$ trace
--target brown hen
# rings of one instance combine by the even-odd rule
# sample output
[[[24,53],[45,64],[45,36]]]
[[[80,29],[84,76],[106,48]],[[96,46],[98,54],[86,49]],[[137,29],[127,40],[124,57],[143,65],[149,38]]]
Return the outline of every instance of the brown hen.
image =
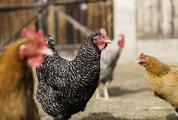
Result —
[[[146,73],[146,77],[151,88],[154,91],[155,95],[166,101],[172,105],[176,110],[177,113],[178,111],[178,75],[178,68],[171,66],[168,65],[163,63],[157,59],[151,56],[146,55],[142,53],[141,53],[138,58],[138,62],[140,66],[141,66],[145,69]]]
[[[31,29],[24,29],[22,32],[23,36],[24,37],[12,43],[0,53],[0,119],[3,120],[37,120],[41,119],[39,117],[37,108],[33,98],[33,82],[34,84],[31,68],[39,66],[43,61],[43,54],[48,53],[46,54],[51,54],[51,52],[47,46],[44,39],[42,32],[38,32],[37,34],[34,28],[29,28]]]

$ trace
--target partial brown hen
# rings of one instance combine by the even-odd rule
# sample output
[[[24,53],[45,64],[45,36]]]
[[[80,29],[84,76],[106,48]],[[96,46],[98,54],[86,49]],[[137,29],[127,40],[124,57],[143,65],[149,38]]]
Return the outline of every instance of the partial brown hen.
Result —
[[[154,57],[141,53],[138,58],[138,62],[140,66],[141,66],[145,69],[146,73],[146,77],[151,88],[154,91],[155,95],[166,101],[172,105],[176,110],[177,113],[178,111],[178,69],[177,67],[173,67],[166,64],[160,61]]]
[[[0,119],[3,120],[40,120],[37,108],[35,102],[33,98],[33,89],[34,83],[31,68],[39,66],[43,61],[43,54],[48,53],[46,54],[51,54],[51,52],[45,42],[44,37],[42,32],[38,32],[37,34],[34,28],[29,28],[31,29],[24,29],[22,32],[23,36],[24,37],[12,43],[0,53]]]

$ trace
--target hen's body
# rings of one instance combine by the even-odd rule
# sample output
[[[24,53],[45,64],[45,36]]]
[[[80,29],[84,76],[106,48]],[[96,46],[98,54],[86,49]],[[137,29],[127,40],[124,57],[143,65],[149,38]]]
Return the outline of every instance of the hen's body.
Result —
[[[100,34],[99,32],[94,34],[93,34],[87,38],[81,46],[78,52],[76,57],[71,61],[66,60],[60,57],[59,55],[55,54],[55,56],[51,57],[46,57],[44,62],[42,66],[37,69],[37,74],[39,81],[37,92],[37,98],[38,100],[41,104],[44,111],[55,118],[55,120],[65,120],[71,117],[71,115],[76,113],[80,111],[84,111],[86,105],[89,100],[92,96],[98,84],[100,71],[100,55],[101,51],[95,46],[93,45],[92,40],[95,37]]]
[[[155,95],[163,99],[171,104],[172,106],[177,107],[178,107],[178,69],[174,67],[170,67],[166,69],[168,70],[166,71],[165,71],[161,74],[163,75],[155,75],[151,73],[147,72],[146,75],[146,76],[148,80],[148,82],[151,88],[155,93]]]
[[[166,101],[172,105],[173,107],[178,108],[178,68],[169,66],[161,62],[155,58],[147,55],[141,54],[139,60],[139,64],[145,68],[146,70],[146,77],[150,86],[150,88],[154,91],[155,95]]]
[[[107,46],[107,48],[102,51],[101,56],[101,62],[100,60],[101,66],[100,79],[100,83],[105,84],[107,82],[111,82],[113,79],[113,73],[116,66],[118,60],[120,56],[120,54],[122,50],[121,48],[118,48],[117,42],[115,39],[112,43]]]
[[[33,80],[31,71],[27,66],[25,62],[20,59],[18,51],[19,46],[24,42],[23,40],[21,41],[17,41],[17,42],[10,45],[1,53],[0,58],[0,119],[3,120],[39,120],[39,117],[36,105],[33,99]]]
[[[113,76],[116,65],[119,58],[121,54],[122,50],[124,46],[124,40],[125,42],[124,35],[120,35],[120,38],[118,40],[114,40],[111,44],[108,44],[107,48],[102,51],[101,55],[100,66],[101,64],[100,77],[99,84],[100,86],[103,85],[104,95],[105,98],[109,98],[108,90],[107,85],[113,80]],[[97,91],[96,94],[97,96],[95,97],[100,98],[100,94],[98,89]]]

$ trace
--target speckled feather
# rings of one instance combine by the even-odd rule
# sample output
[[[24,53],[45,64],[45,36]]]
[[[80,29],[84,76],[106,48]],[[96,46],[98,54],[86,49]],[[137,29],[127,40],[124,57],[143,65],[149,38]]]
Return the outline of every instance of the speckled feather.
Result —
[[[87,103],[89,101],[93,94],[98,84],[100,71],[100,57],[101,51],[92,42],[93,38],[101,34],[100,32],[96,32],[88,37],[89,38],[85,39],[78,52],[76,57],[71,61],[66,60],[61,57],[57,54],[53,56],[46,56],[43,65],[38,68],[37,69],[37,74],[39,81],[38,87],[37,90],[37,98],[38,100],[41,104],[44,111],[55,118],[55,120],[65,120],[71,117],[71,115],[84,110]]]

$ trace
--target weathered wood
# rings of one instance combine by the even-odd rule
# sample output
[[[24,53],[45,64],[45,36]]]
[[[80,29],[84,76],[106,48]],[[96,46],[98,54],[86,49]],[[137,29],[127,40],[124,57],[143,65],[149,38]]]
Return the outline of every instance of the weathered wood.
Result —
[[[52,3],[56,5],[63,5],[70,4],[83,3],[98,3],[100,1],[108,1],[106,0],[61,0],[59,1],[53,1]]]
[[[173,36],[174,38],[178,38],[178,0],[173,0],[172,7],[173,5]]]
[[[101,20],[102,22],[101,15],[101,6],[99,4],[91,3],[87,5],[89,6],[88,10],[88,19],[87,23],[88,21],[87,25],[91,27],[89,28],[95,31],[99,29],[97,28],[99,28],[103,25],[102,24]]]
[[[23,3],[19,4],[10,5],[6,4],[0,4],[0,11],[10,11],[19,10],[34,9],[44,7],[48,5],[48,3],[36,3],[30,4],[26,3]]]
[[[59,13],[59,17],[61,14],[64,18],[65,17],[66,20],[73,25],[74,28],[77,29],[82,33],[87,36],[91,34],[92,32],[92,30],[91,30],[85,26],[80,23],[69,15],[67,13],[60,11]]]
[[[55,37],[55,23],[54,25],[55,18],[54,20],[55,7],[51,5],[48,7],[48,23],[47,21],[48,27],[48,34],[54,37]],[[58,32],[57,30],[56,32]]]
[[[173,30],[172,25],[172,5],[171,0],[162,0],[161,3],[162,10],[161,8],[162,12],[162,28],[163,36],[164,38],[168,38],[172,37],[172,31],[173,33],[172,28]]]
[[[43,28],[45,31],[46,35],[49,34],[55,37],[57,43],[61,45],[70,44],[77,44],[81,43],[81,41],[93,31],[94,31],[98,30],[101,26],[107,29],[108,33],[112,35],[113,31],[113,27],[112,4],[112,0],[74,0],[76,1],[70,0],[50,1],[48,1],[50,5],[48,7],[47,12],[45,12],[45,14],[38,15],[38,20],[35,19],[37,18],[33,18],[37,16],[39,8],[40,8],[40,4],[37,4],[36,2],[40,3],[39,0],[14,0],[15,1],[17,2],[15,3],[12,2],[13,0],[7,0],[11,1],[10,5],[8,6],[13,7],[11,6],[21,7],[16,9],[16,11],[8,11],[0,12],[0,17],[4,18],[0,20],[2,25],[0,27],[0,41],[3,41],[3,45],[5,42],[6,44],[9,39],[12,40],[12,37],[19,35],[19,31],[25,26],[29,26],[36,25],[38,29],[39,28]],[[7,2],[2,3],[5,5],[7,5]],[[38,6],[32,6],[35,4],[31,4],[34,3]],[[54,18],[55,14],[57,16]],[[107,1],[106,3],[103,1]],[[60,11],[62,11],[62,15],[61,13]],[[27,7],[28,9],[24,8]],[[25,5],[27,6],[22,6]],[[56,9],[56,14],[55,12]]]
[[[150,35],[152,30],[152,10],[151,12],[152,5],[152,1],[150,0],[144,0],[144,17],[143,15],[144,19],[143,17],[144,21],[144,32],[148,35]]]
[[[174,17],[173,20],[173,32],[174,30],[173,35],[174,38],[178,38],[178,17]]]
[[[13,40],[16,38],[11,38],[11,37],[16,35],[16,34],[20,29],[23,24],[31,18],[29,17],[31,17],[36,13],[32,10],[29,9],[25,11],[0,11],[0,19],[1,17],[0,22],[1,22],[0,29],[0,35],[1,47],[5,45],[11,41],[8,40]],[[0,5],[3,6],[1,5],[6,5],[10,6],[12,5],[16,5],[20,3],[25,3],[30,4],[35,1],[31,0],[10,0],[6,1],[6,0],[4,1],[0,1]]]
[[[105,4],[107,5],[105,6],[106,12],[106,26],[108,33],[109,36],[112,40],[113,38],[113,23],[112,25],[113,21],[113,7],[112,0],[108,0],[108,2],[107,0]]]
[[[176,0],[147,0],[149,1],[143,0],[137,0],[137,8],[136,6],[137,12],[137,32],[138,38],[177,38],[178,36],[178,20],[177,22],[178,16],[178,1]]]
[[[55,32],[55,39],[58,40],[59,33],[58,30],[59,32],[58,26],[59,20],[58,16],[58,12],[59,12],[57,8],[53,9],[55,10],[54,13],[54,18]]]
[[[143,38],[141,37],[144,36],[144,26],[143,28],[144,24],[144,16],[143,18],[144,14],[144,10],[143,12],[144,7],[143,4],[144,4],[144,0],[137,0],[136,5],[136,9],[137,15],[136,13],[137,17],[136,15],[137,23],[137,34],[139,38]]]
[[[178,0],[172,0],[172,5],[175,17],[176,16],[178,16]]]
[[[160,37],[159,36],[160,32],[159,34],[160,29],[159,20],[160,22],[159,16],[160,18],[159,13],[159,8],[160,10],[159,5],[159,0],[151,0],[152,2],[152,22],[151,20],[152,23],[152,27],[151,25],[152,29],[152,34],[153,32],[152,36],[156,37]]]
[[[59,31],[55,31],[59,33],[58,36],[59,34],[58,38],[59,38],[57,41],[58,44],[67,44],[66,41],[66,36],[68,35],[66,27],[67,22],[65,18],[66,17],[64,17],[60,15],[58,15],[59,19]],[[60,11],[65,10],[65,7],[63,6],[57,9]]]

